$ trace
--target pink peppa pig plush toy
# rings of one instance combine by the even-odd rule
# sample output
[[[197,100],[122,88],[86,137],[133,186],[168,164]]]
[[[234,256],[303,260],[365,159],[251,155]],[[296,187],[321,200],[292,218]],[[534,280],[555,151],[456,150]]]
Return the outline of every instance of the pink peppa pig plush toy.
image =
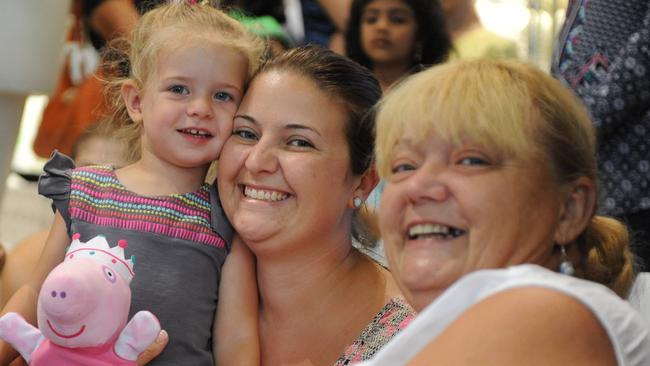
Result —
[[[79,241],[79,234],[75,234],[63,262],[53,269],[43,283],[39,294],[37,312],[39,328],[35,328],[16,313],[7,313],[0,320],[0,338],[10,343],[30,365],[60,366],[65,365],[135,365],[136,357],[158,336],[160,325],[156,317],[148,311],[140,311],[127,323],[131,299],[129,284],[134,275],[133,268],[133,257],[127,261],[124,257],[125,240],[121,240],[117,246],[111,248],[104,237],[98,236],[85,243]]]

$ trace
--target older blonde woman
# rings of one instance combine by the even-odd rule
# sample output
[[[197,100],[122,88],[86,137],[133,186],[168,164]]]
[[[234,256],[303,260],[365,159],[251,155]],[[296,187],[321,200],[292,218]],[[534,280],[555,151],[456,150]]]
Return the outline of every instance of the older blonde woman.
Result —
[[[420,312],[415,321],[381,351],[367,365],[522,365],[650,365],[650,340],[648,328],[632,308],[617,295],[626,295],[634,276],[625,227],[613,219],[594,216],[597,186],[594,131],[584,108],[555,80],[533,67],[505,61],[470,61],[439,66],[414,76],[397,87],[384,100],[378,113],[377,167],[386,184],[380,207],[380,225],[392,274],[409,302]]]

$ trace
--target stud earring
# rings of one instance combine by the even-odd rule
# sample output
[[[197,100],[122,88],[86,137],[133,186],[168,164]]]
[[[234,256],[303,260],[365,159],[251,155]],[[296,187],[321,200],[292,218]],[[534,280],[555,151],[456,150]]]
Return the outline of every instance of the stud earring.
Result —
[[[360,197],[356,196],[353,200],[353,204],[355,209],[359,209],[361,206],[363,202],[363,201]]]
[[[567,258],[566,250],[564,245],[562,245],[561,247],[560,245],[561,255],[561,262],[559,268],[559,272],[566,275],[571,276],[575,273],[575,269],[572,262]]]

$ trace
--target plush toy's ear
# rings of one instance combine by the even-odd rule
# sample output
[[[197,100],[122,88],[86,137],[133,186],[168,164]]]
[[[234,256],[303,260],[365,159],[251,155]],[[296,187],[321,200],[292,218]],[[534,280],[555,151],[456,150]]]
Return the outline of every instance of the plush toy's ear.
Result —
[[[114,348],[115,354],[126,360],[135,361],[140,353],[144,351],[157,337],[161,329],[158,319],[150,311],[138,311],[127,324],[120,334],[115,344]]]
[[[38,328],[34,327],[26,321],[18,314],[13,312],[6,314],[0,318],[0,338],[12,345],[21,355],[25,360],[25,361],[29,363],[32,354],[44,339],[44,337]]]

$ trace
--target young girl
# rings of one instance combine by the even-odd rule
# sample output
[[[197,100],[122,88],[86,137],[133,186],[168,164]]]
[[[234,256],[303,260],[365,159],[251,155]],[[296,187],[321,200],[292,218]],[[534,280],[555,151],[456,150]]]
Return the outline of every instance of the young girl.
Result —
[[[373,71],[384,92],[399,79],[419,69],[419,65],[432,65],[445,61],[452,42],[447,34],[442,9],[438,1],[426,0],[355,0],[352,4],[346,35],[346,52],[347,56]]]
[[[113,116],[108,121],[127,142],[131,164],[116,170],[106,165],[75,169],[70,159],[55,153],[47,164],[39,185],[39,193],[54,200],[55,219],[42,256],[29,284],[22,287],[5,308],[24,314],[29,321],[35,321],[35,305],[40,286],[48,272],[63,259],[64,251],[73,233],[80,233],[83,242],[101,234],[112,244],[124,238],[129,244],[125,255],[137,257],[136,275],[132,283],[132,313],[145,309],[154,312],[169,335],[169,345],[152,363],[159,365],[213,365],[213,328],[221,269],[231,243],[232,229],[222,212],[216,191],[212,185],[204,182],[209,165],[218,158],[224,142],[231,133],[233,116],[243,95],[246,81],[256,67],[264,49],[263,41],[249,34],[241,24],[209,5],[179,3],[161,6],[143,15],[132,35],[128,60],[121,60],[113,71],[124,72],[128,67],[128,77],[118,78],[111,83],[113,90],[120,90],[121,97],[115,99]]]

